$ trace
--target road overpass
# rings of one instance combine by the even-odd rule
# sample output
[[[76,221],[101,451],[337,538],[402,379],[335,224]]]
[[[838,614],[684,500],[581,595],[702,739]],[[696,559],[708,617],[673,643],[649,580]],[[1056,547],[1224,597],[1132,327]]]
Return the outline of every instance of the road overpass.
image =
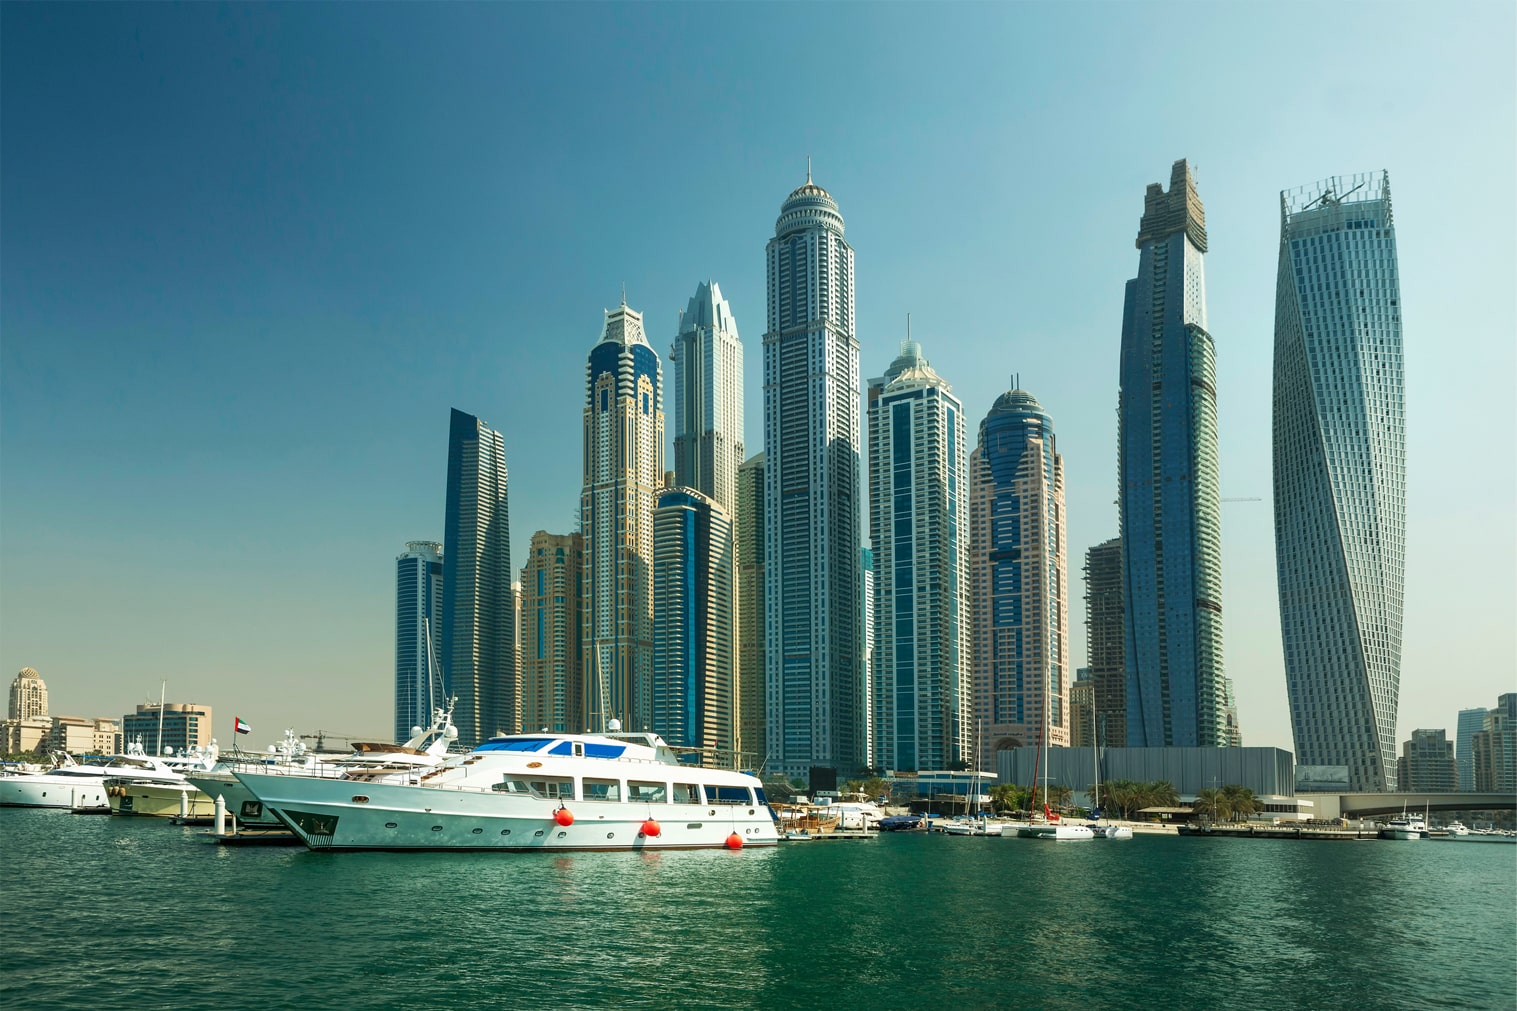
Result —
[[[1297,799],[1312,802],[1311,816],[1319,819],[1364,818],[1407,812],[1489,811],[1517,810],[1517,794],[1490,792],[1406,793],[1317,793],[1297,792]]]

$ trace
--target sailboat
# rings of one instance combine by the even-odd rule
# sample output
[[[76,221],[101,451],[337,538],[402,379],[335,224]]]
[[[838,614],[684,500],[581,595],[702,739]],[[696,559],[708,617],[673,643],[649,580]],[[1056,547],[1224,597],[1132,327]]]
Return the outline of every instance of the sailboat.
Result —
[[[1092,697],[1092,731],[1094,778],[1093,799],[1091,814],[1092,823],[1091,828],[1095,838],[1114,840],[1129,840],[1133,838],[1132,828],[1126,825],[1102,824],[1103,813],[1100,804],[1099,757],[1099,725],[1097,721],[1094,697]]]
[[[1090,826],[1063,823],[1059,816],[1051,811],[1048,802],[1048,753],[1051,715],[1049,701],[1050,696],[1049,685],[1045,684],[1043,694],[1043,724],[1040,736],[1042,749],[1040,760],[1043,776],[1043,819],[1018,828],[1017,835],[1022,838],[1033,838],[1060,841],[1083,841],[1095,838],[1095,833]]]

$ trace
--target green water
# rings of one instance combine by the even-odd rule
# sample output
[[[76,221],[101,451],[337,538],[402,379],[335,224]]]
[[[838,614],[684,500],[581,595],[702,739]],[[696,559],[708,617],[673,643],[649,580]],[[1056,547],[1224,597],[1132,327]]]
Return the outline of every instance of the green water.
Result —
[[[1338,843],[1140,837],[1130,842],[1066,843],[892,834],[872,841],[793,844],[764,850],[631,854],[314,854],[298,849],[229,849],[205,843],[196,830],[131,819],[0,808],[0,1008],[783,1008],[1398,1007],[1517,1007],[1517,847],[1427,841]]]

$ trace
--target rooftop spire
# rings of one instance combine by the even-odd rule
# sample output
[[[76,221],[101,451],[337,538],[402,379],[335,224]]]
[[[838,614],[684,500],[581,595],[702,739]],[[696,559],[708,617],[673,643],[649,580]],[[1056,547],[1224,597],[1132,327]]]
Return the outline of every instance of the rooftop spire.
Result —
[[[807,183],[808,185],[812,184],[812,159],[810,154],[807,155]]]

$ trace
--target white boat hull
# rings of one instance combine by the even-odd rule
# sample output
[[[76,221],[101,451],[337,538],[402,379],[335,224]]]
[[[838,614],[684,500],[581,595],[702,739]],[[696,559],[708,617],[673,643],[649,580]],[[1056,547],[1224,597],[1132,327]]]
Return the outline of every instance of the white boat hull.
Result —
[[[249,790],[228,773],[209,773],[204,775],[187,777],[191,784],[211,800],[214,809],[214,801],[219,796],[225,800],[227,815],[235,817],[238,827],[255,828],[283,828],[283,824],[263,807]]]
[[[734,834],[743,846],[774,846],[780,836],[766,805],[703,805],[579,800],[563,805],[574,817],[571,825],[558,822],[559,801],[476,789],[438,788],[237,772],[237,779],[312,850],[418,850],[461,849],[521,851],[548,850],[637,850],[728,847]],[[658,823],[658,835],[647,835],[643,826],[650,818]]]
[[[64,777],[42,774],[0,778],[0,806],[32,807],[83,810],[100,810],[108,807],[107,791],[103,784],[103,777]]]
[[[1124,825],[1107,825],[1099,827],[1098,838],[1109,840],[1131,840],[1133,836],[1133,831],[1131,827]]]
[[[1018,829],[1017,835],[1022,838],[1033,838],[1057,841],[1082,841],[1095,839],[1094,831],[1088,826],[1069,824],[1035,824]]]

